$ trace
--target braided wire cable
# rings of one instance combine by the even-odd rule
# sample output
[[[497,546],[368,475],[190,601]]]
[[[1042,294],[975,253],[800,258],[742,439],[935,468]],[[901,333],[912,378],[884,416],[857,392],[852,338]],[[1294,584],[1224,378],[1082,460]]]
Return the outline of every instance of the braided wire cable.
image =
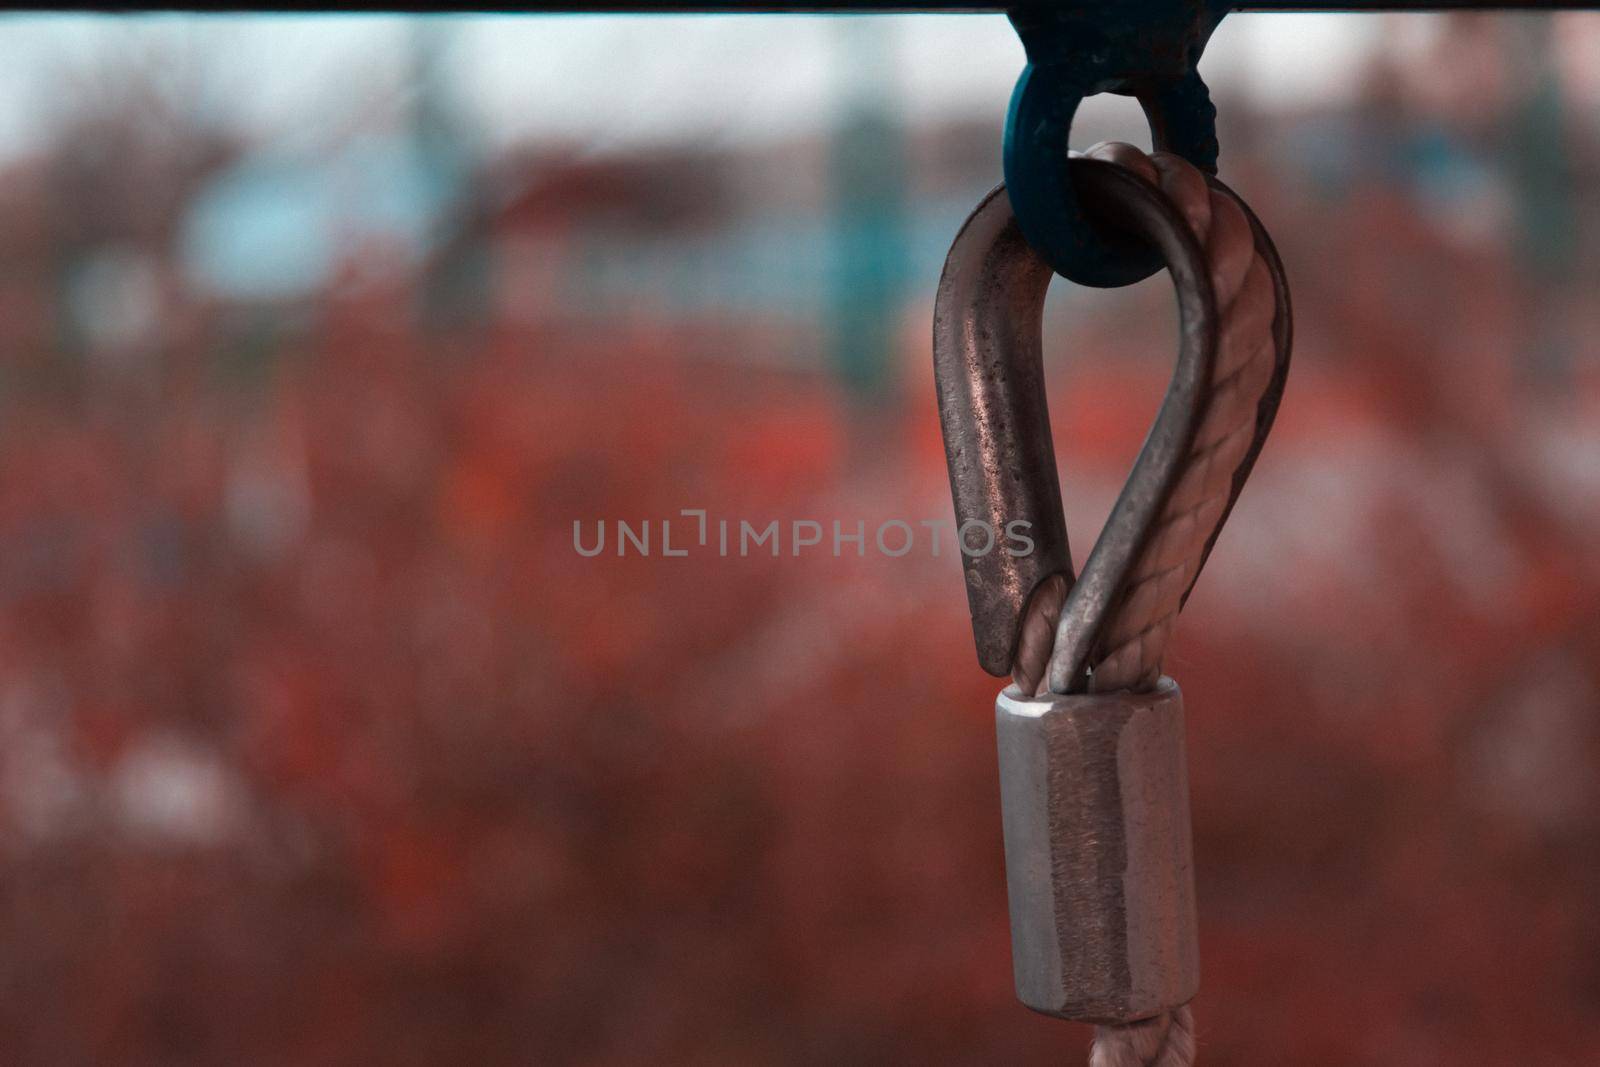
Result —
[[[1152,690],[1160,677],[1162,658],[1177,616],[1261,442],[1258,415],[1287,355],[1273,329],[1279,306],[1276,281],[1244,209],[1180,157],[1159,153],[1148,157],[1134,146],[1113,143],[1092,148],[1088,155],[1125,166],[1161,189],[1182,213],[1205,252],[1221,321],[1217,354],[1196,432],[1173,486],[1125,578],[1095,641],[1089,691]],[[1090,1067],[1190,1067],[1196,1056],[1194,1021],[1188,1005],[1129,1025],[1096,1027]],[[1012,678],[1023,692],[1038,695],[1048,686],[1049,666],[1071,580],[1064,574],[1045,579],[1031,599],[1020,629]]]

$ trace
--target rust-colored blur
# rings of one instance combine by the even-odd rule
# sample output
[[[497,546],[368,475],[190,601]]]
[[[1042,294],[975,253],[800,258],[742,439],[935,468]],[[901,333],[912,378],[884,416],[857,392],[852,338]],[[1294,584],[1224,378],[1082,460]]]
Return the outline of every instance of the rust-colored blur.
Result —
[[[999,115],[958,124],[847,110],[819,131],[612,151],[457,140],[426,91],[400,93],[334,142],[265,156],[247,137],[208,120],[179,75],[125,61],[68,82],[44,118],[45,135],[0,167],[0,1062],[17,1066],[1080,1064],[1086,1030],[1023,1010],[1012,997],[992,701],[999,682],[980,673],[949,533],[935,557],[924,522],[951,517],[930,374],[929,322],[942,251],[998,169]],[[1427,48],[1378,51],[1353,99],[1266,110],[1220,88],[1225,173],[1283,250],[1298,309],[1291,377],[1272,439],[1178,627],[1167,665],[1186,693],[1201,924],[1201,1063],[1296,1065],[1591,1064],[1600,1056],[1600,92],[1547,59],[1587,51],[1533,19],[1453,18]],[[1174,345],[1169,286],[1054,295],[1048,329],[1050,400],[1076,557],[1080,562],[1155,409]],[[739,551],[739,523],[778,522],[782,553]],[[794,520],[815,520],[822,543],[793,552]],[[650,553],[617,538],[649,520]]]

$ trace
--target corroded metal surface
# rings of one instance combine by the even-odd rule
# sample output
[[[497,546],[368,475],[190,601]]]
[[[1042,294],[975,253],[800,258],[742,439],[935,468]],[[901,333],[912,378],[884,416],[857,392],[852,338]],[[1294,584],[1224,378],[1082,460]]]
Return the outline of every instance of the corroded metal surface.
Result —
[[[1025,557],[997,551],[962,558],[980,664],[993,675],[1009,673],[1019,621],[1030,594],[1051,573],[1073,576],[1044,391],[1042,364],[1042,308],[1051,270],[1020,236],[1002,187],[985,198],[959,233],[948,255],[935,306],[934,361],[946,455],[958,527],[976,521],[1000,527],[1017,520],[1028,522],[1035,549]],[[1138,461],[1070,597],[1079,610],[1102,618],[1129,563],[1138,551],[1188,449],[1216,350],[1218,318],[1205,256],[1182,216],[1157,189],[1123,168],[1097,160],[1073,158],[1074,180],[1099,217],[1143,238],[1158,249],[1174,277],[1179,309],[1180,353],[1167,396]],[[1076,644],[1064,651],[1076,674],[1081,674],[1097,631],[1091,626],[1075,630]]]
[[[1009,673],[1022,609],[1039,582],[1053,573],[1073,573],[1048,416],[1042,363],[1040,322],[1051,270],[1023,239],[1002,186],[991,192],[968,217],[949,252],[936,296],[933,346],[941,422],[958,528],[977,521],[997,530],[1019,521],[1034,544],[1031,553],[1015,555],[1003,549],[962,558],[980,664],[993,675]]]
[[[1196,429],[1207,410],[1222,321],[1204,253],[1182,217],[1155,187],[1122,168],[1098,160],[1074,158],[1071,166],[1098,215],[1158,247],[1173,277],[1180,322],[1179,354],[1164,402],[1125,486],[1080,575],[1075,576],[1068,544],[1042,374],[1042,309],[1050,272],[1019,233],[1002,186],[980,203],[951,245],[935,306],[934,345],[935,376],[957,524],[979,522],[996,529],[1021,520],[1033,540],[1032,553],[1019,557],[1002,550],[962,558],[979,662],[990,674],[1005,675],[1012,667],[1020,621],[1030,597],[1046,577],[1061,573],[1070,584],[1050,673],[1051,690],[1079,692],[1109,614],[1185,466]],[[1207,177],[1213,195],[1225,196],[1243,211],[1273,287],[1271,373],[1254,413],[1253,440],[1232,477],[1225,505],[1208,513],[1204,544],[1182,597],[1191,589],[1273,423],[1289,365],[1293,326],[1287,286],[1276,250],[1254,214],[1222,183]]]

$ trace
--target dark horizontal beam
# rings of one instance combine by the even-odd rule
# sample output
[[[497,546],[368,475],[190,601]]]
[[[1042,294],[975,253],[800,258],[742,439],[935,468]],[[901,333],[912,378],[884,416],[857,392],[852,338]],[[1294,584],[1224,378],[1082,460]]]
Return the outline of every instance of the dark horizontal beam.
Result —
[[[225,1],[210,3],[100,3],[84,10],[129,14],[142,11],[237,12],[385,11],[443,13],[746,14],[949,13],[999,13],[1016,4],[1000,0],[482,0],[424,0],[420,2],[365,0],[234,2]],[[1232,10],[1264,12],[1434,12],[1467,11],[1534,12],[1561,10],[1600,9],[1599,0],[1357,0],[1239,0],[1229,5]],[[38,10],[48,5],[10,0],[0,0],[0,10]],[[1084,0],[1031,0],[1037,4],[1055,3],[1066,9]]]
[[[510,4],[505,10],[557,12],[672,13],[705,12],[728,13],[774,13],[927,12],[964,13],[1001,12],[1016,4],[997,0],[524,0]],[[1234,10],[1272,12],[1353,12],[1490,10],[1502,12],[1600,8],[1600,0],[1529,0],[1525,3],[1514,0],[1241,0],[1229,6]],[[1074,0],[1059,0],[1061,7],[1069,6]]]

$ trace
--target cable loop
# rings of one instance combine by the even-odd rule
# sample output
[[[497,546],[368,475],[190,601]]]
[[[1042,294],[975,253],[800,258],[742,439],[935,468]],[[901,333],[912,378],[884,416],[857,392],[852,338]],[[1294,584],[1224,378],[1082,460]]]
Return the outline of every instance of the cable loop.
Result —
[[[958,527],[980,522],[997,531],[1021,524],[1034,543],[1030,551],[962,554],[979,662],[994,675],[1010,674],[1019,657],[1019,635],[1051,654],[1030,603],[1043,588],[1060,608],[1047,687],[1059,693],[1082,692],[1099,657],[1132,641],[1143,669],[1157,662],[1165,634],[1147,633],[1129,621],[1149,610],[1157,623],[1169,618],[1187,596],[1271,426],[1289,361],[1290,313],[1281,264],[1260,224],[1226,187],[1170,157],[1147,158],[1130,146],[1107,146],[1097,158],[1074,158],[1069,165],[1094,214],[1158,247],[1173,276],[1180,321],[1180,351],[1165,400],[1132,472],[1080,576],[1075,574],[1067,538],[1042,370],[1042,309],[1051,271],[1022,235],[1002,186],[975,209],[952,246],[936,299],[934,353],[942,424]],[[1187,184],[1190,208],[1181,207],[1152,181],[1160,168]],[[1122,600],[1137,581],[1146,587],[1132,615]],[[1249,365],[1249,390],[1243,390],[1234,362]],[[1044,671],[1029,660],[1018,683]],[[1149,177],[1108,159],[1126,160],[1144,167]],[[1250,270],[1249,300],[1235,297]],[[1218,296],[1218,276],[1226,276],[1226,302]],[[1263,348],[1242,351],[1259,332]],[[1154,536],[1158,552],[1142,556]]]

